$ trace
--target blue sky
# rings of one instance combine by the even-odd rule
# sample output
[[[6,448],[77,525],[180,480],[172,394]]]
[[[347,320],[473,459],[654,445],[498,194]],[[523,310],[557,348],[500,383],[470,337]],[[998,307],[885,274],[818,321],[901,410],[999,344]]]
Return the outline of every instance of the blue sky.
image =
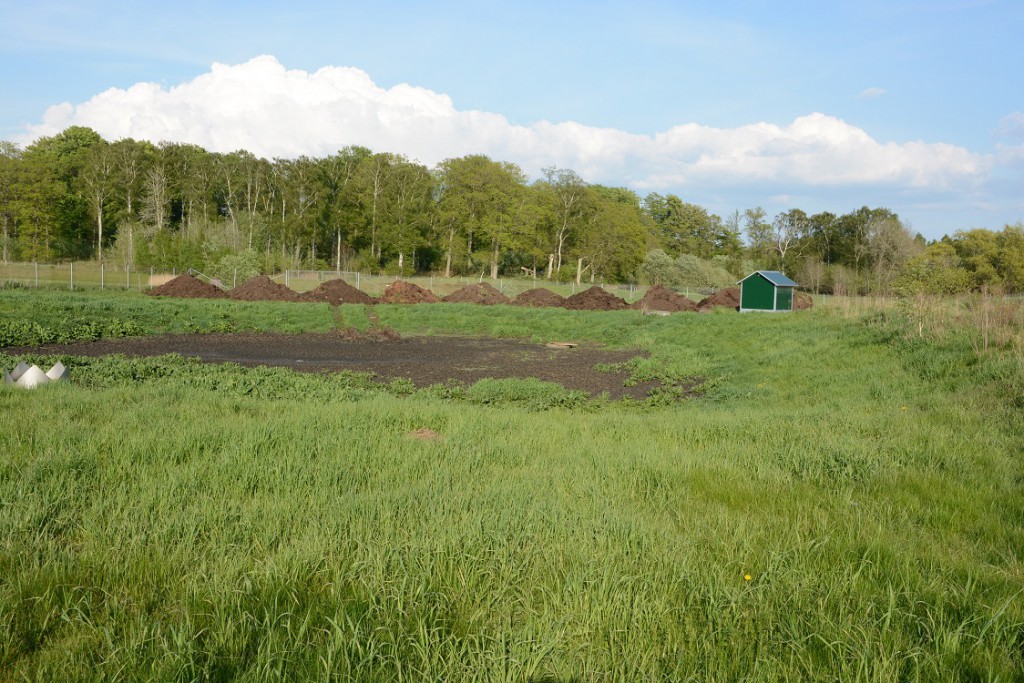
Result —
[[[24,143],[72,124],[91,125],[107,138],[187,139],[220,152],[243,146],[265,156],[323,155],[347,143],[401,153],[430,163],[476,151],[519,164],[534,178],[546,165],[574,168],[589,181],[678,195],[721,214],[761,204],[771,213],[791,208],[842,213],[863,205],[888,206],[930,239],[969,226],[997,228],[1024,219],[1024,47],[1024,4],[1018,0],[851,2],[675,2],[193,2],[10,2],[0,1],[0,138]]]

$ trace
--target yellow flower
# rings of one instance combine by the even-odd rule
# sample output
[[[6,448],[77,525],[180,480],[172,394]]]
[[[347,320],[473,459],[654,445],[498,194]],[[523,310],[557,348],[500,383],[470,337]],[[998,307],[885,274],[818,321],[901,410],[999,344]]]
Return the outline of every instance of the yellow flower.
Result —
[[[905,406],[901,406],[901,410],[906,411],[908,409],[907,406],[903,405]]]
[[[752,576],[749,574],[745,574],[744,576],[744,580],[749,582],[750,581],[752,580]]]

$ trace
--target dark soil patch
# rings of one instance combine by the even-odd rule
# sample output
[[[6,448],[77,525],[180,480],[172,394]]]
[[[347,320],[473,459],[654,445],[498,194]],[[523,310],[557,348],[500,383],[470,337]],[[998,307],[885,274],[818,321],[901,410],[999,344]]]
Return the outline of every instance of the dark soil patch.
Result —
[[[737,287],[723,289],[718,291],[699,302],[697,306],[699,310],[704,311],[710,310],[715,307],[725,307],[739,310],[740,302],[740,289]]]
[[[189,274],[182,274],[159,286],[145,292],[146,294],[154,296],[168,296],[184,298],[227,298],[227,293],[214,285],[205,282]]]
[[[242,301],[275,301],[296,302],[301,300],[299,294],[282,284],[275,282],[266,275],[259,275],[248,280],[243,284],[231,290],[227,295],[232,299]]]
[[[401,281],[397,281],[387,286],[383,294],[379,299],[379,303],[397,303],[406,304],[429,303],[435,303],[439,301],[438,297],[431,292],[412,283]]]
[[[686,297],[670,290],[660,285],[655,285],[648,290],[644,297],[630,305],[630,308],[642,310],[652,310],[672,312],[679,312],[684,311],[693,312],[697,311],[697,305],[693,301]]]
[[[628,306],[624,300],[610,293],[597,285],[566,298],[563,305],[566,309],[575,310],[609,311],[626,309]]]
[[[375,304],[377,299],[350,285],[342,279],[333,279],[322,283],[315,289],[300,295],[301,300],[313,302],[324,302],[332,305],[349,304]]]
[[[606,391],[613,400],[625,397],[645,398],[659,382],[643,382],[627,388],[628,371],[601,372],[594,369],[598,364],[618,364],[645,353],[634,350],[609,350],[579,347],[553,349],[544,345],[517,340],[457,337],[415,337],[383,342],[364,338],[351,340],[338,333],[309,333],[294,335],[271,333],[240,333],[236,334],[172,335],[113,339],[27,348],[7,348],[4,353],[14,355],[21,353],[63,354],[96,357],[114,354],[143,357],[175,353],[213,363],[233,362],[248,366],[277,366],[312,372],[349,370],[374,373],[382,382],[407,377],[418,387],[454,382],[470,385],[483,378],[537,378],[596,395]]]
[[[509,298],[500,291],[488,283],[481,282],[464,287],[443,298],[443,302],[468,303],[486,305],[505,304],[509,302]]]
[[[535,288],[523,292],[516,297],[511,301],[512,305],[528,307],[563,307],[565,299],[556,293],[544,288]]]

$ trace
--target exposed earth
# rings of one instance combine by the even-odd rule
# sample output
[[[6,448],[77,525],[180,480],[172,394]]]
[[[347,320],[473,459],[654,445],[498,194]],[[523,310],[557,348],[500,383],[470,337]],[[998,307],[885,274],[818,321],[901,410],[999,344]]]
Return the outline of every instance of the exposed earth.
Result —
[[[464,287],[443,298],[443,302],[466,303],[473,303],[483,305],[488,305],[505,304],[509,302],[509,298],[500,291],[488,283],[482,282]]]
[[[698,311],[697,305],[690,299],[660,285],[653,285],[646,293],[643,298],[631,304],[630,308],[642,310],[651,310],[669,312],[689,311]]]
[[[620,363],[647,354],[636,350],[611,350],[583,347],[555,348],[520,340],[460,337],[418,337],[387,339],[374,335],[352,339],[353,335],[335,332],[298,334],[260,333],[166,335],[3,349],[4,353],[13,356],[22,353],[65,354],[94,357],[117,354],[136,357],[155,356],[172,353],[199,358],[210,363],[234,362],[247,366],[276,366],[311,372],[348,370],[374,373],[382,381],[407,377],[419,388],[453,381],[469,385],[483,378],[536,378],[595,395],[607,392],[610,398],[646,398],[659,382],[644,382],[627,388],[628,371],[595,371],[595,365]]]
[[[598,286],[593,286],[585,290],[576,293],[566,298],[563,305],[566,309],[575,310],[599,310],[603,311],[624,309],[628,307],[624,300],[610,293]]]
[[[631,304],[595,285],[565,298],[545,288],[527,290],[512,300],[488,283],[479,283],[467,286],[441,299],[431,291],[405,281],[395,281],[389,285],[378,300],[339,279],[329,280],[312,291],[300,295],[264,275],[256,277],[229,292],[225,292],[188,274],[184,274],[146,293],[157,296],[171,296],[187,298],[229,298],[247,301],[296,301],[325,302],[332,305],[347,303],[367,304],[378,303],[416,304],[442,301],[489,305],[510,303],[517,306],[540,307],[561,307],[573,310],[599,311],[633,309],[673,312],[709,311],[717,307],[739,309],[741,289],[733,287],[720,290],[696,304],[686,297],[658,285],[651,287],[643,298]],[[795,292],[794,310],[804,310],[814,306],[810,295]]]

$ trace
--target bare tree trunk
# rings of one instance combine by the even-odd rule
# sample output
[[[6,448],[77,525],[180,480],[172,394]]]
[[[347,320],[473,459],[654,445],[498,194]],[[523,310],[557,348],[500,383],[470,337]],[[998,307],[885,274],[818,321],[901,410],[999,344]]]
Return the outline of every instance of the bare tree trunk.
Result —
[[[98,241],[98,259],[102,264],[103,258],[103,216],[102,203],[98,205],[97,215]],[[5,253],[6,251],[6,239],[5,241]]]
[[[491,271],[491,280],[498,280],[499,261],[500,253],[498,243],[495,242],[492,254]]]
[[[546,274],[546,279],[551,279],[554,271],[554,267],[553,267],[555,255],[553,253],[549,253],[548,264]]]
[[[563,261],[563,250],[565,242],[567,238],[568,230],[567,224],[563,224],[562,229],[558,232],[557,249],[557,262],[555,270],[560,273]]]

